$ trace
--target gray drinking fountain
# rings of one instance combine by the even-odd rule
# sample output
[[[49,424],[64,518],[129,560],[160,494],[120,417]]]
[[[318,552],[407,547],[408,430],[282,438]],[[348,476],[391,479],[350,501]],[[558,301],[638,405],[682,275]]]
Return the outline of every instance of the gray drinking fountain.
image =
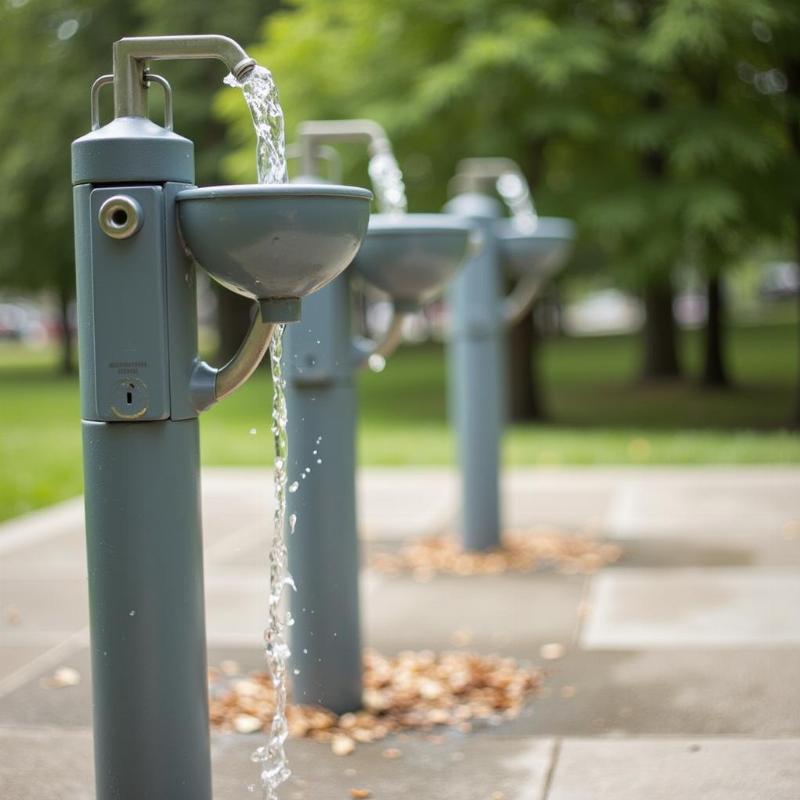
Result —
[[[172,132],[170,86],[146,69],[155,59],[217,58],[241,79],[256,64],[233,40],[218,36],[124,38],[114,44],[114,72],[95,81],[92,92],[92,130],[72,145],[88,566],[89,581],[97,800],[210,800],[211,792],[199,470],[198,413],[240,386],[263,359],[276,324],[299,319],[301,298],[333,280],[351,262],[367,230],[371,193],[361,188],[327,185],[194,187],[193,143]],[[242,347],[230,362],[217,370],[198,359],[195,270],[193,258],[231,291],[253,298],[256,313]],[[153,82],[163,87],[167,100],[165,128],[147,119],[147,93]],[[98,91],[106,83],[114,85],[115,118],[104,127],[99,124]]]
[[[402,319],[442,291],[446,283],[455,276],[468,251],[474,227],[462,218],[441,214],[400,214],[373,214],[366,238],[352,268],[305,302],[302,322],[287,331],[284,353],[284,372],[287,382],[289,448],[287,525],[296,517],[294,533],[287,532],[289,567],[298,590],[290,595],[290,610],[295,621],[291,631],[293,699],[298,703],[320,705],[340,713],[362,707],[359,565],[355,490],[357,401],[356,374],[374,355],[388,356],[399,343]],[[326,142],[361,141],[368,144],[371,154],[392,152],[381,126],[367,120],[306,122],[300,126],[298,140],[305,176],[314,175],[320,148]],[[356,274],[391,295],[395,317],[381,342],[354,341],[351,326],[352,283]]]
[[[461,487],[459,534],[464,550],[485,551],[501,545],[501,517],[499,493],[500,448],[504,416],[504,339],[507,328],[523,317],[548,279],[563,266],[570,253],[575,229],[570,220],[536,216],[524,176],[515,162],[502,158],[474,158],[461,161],[451,185],[452,198],[444,210],[472,219],[484,234],[484,248],[467,263],[452,285],[449,297],[453,320],[450,340],[448,377],[450,406],[456,431]],[[511,218],[505,218],[503,205],[494,197],[499,191],[514,214]],[[514,288],[504,297],[505,278],[517,279]]]

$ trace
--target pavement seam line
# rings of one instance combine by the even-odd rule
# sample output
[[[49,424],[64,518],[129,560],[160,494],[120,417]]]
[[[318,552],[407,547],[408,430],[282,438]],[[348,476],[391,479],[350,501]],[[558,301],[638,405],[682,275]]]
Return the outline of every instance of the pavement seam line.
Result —
[[[561,736],[554,739],[551,754],[550,761],[543,785],[540,800],[546,800],[549,796],[551,788],[561,751],[562,740]]]
[[[0,699],[12,693],[43,671],[54,666],[67,657],[73,654],[86,645],[86,637],[88,633],[88,626],[75,632],[69,637],[22,666],[0,681]]]

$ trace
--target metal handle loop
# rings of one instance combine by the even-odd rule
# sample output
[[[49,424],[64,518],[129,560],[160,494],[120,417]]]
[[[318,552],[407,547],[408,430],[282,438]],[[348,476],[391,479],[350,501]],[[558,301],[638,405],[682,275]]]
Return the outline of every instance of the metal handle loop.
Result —
[[[106,74],[97,78],[92,85],[90,95],[91,130],[94,131],[100,127],[99,94],[101,88],[105,85],[114,83],[114,74]]]
[[[144,84],[155,83],[161,86],[164,92],[164,127],[169,131],[173,131],[173,113],[172,90],[170,84],[163,76],[145,71],[144,74]]]
[[[162,76],[146,71],[144,75],[144,84],[156,83],[164,89],[164,126],[168,131],[173,131],[173,113],[172,90],[168,81]],[[114,74],[108,74],[98,77],[92,85],[90,95],[91,131],[97,130],[100,126],[99,94],[102,87],[114,82]]]

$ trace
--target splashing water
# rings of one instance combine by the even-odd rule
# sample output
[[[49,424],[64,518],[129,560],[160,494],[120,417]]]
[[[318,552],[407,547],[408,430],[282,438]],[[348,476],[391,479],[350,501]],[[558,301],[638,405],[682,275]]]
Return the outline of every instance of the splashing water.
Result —
[[[226,84],[241,89],[251,113],[257,137],[257,174],[259,183],[267,184],[286,183],[288,180],[285,150],[284,115],[278,99],[277,88],[271,72],[264,67],[257,65],[239,81],[230,74],[224,79]]]
[[[513,219],[522,232],[533,232],[538,226],[538,215],[527,183],[521,175],[513,171],[504,172],[497,180],[496,185],[498,193],[510,211]]]
[[[277,790],[291,775],[284,747],[289,734],[286,713],[287,691],[287,665],[290,654],[286,631],[294,622],[283,614],[282,598],[285,587],[294,588],[294,582],[288,571],[288,556],[284,536],[287,484],[288,446],[285,383],[281,366],[284,325],[276,325],[270,348],[270,360],[273,384],[272,425],[275,452],[274,469],[274,487],[275,505],[273,535],[269,553],[269,593],[267,615],[268,623],[264,633],[265,658],[275,692],[275,710],[267,743],[255,750],[250,759],[259,765],[263,800],[277,800]],[[277,89],[269,69],[256,65],[241,82],[229,75],[224,81],[229,85],[240,87],[250,110],[257,136],[257,171],[259,183],[272,184],[287,182],[283,112],[278,100]],[[293,530],[296,518],[291,523]]]
[[[375,194],[377,206],[380,212],[395,215],[405,214],[407,210],[407,201],[403,176],[397,161],[391,149],[387,147],[380,147],[371,155],[368,166],[368,171]]]

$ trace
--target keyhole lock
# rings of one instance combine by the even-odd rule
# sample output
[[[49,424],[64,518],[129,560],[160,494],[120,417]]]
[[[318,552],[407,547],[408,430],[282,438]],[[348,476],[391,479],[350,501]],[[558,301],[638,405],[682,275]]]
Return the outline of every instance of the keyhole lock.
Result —
[[[98,213],[98,222],[101,229],[108,236],[115,239],[126,239],[136,234],[143,224],[143,213],[140,205],[134,198],[123,195],[116,195],[107,199],[101,206]]]
[[[149,404],[149,397],[147,387],[139,378],[129,377],[117,381],[112,398],[111,410],[116,418],[123,420],[135,420],[141,418],[147,411]]]

